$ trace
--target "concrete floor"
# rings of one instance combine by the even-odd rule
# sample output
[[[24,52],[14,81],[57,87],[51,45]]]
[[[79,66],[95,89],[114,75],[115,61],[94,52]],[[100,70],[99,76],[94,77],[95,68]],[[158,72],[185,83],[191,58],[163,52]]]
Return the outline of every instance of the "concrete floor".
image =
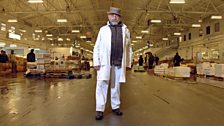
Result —
[[[9,92],[5,94],[0,94],[0,126],[224,126],[224,89],[211,86],[196,82],[180,81],[166,79],[147,74],[148,73],[135,73],[131,71],[128,71],[127,76],[127,83],[121,86],[121,96],[122,102],[121,109],[124,113],[123,117],[118,117],[112,114],[109,102],[108,101],[104,119],[101,121],[95,121],[95,76],[91,79],[75,79],[71,80],[65,79],[45,79],[31,78],[33,79],[24,78],[22,74],[17,74],[17,79],[11,76],[6,78],[0,77],[0,85],[7,85],[9,88]]]

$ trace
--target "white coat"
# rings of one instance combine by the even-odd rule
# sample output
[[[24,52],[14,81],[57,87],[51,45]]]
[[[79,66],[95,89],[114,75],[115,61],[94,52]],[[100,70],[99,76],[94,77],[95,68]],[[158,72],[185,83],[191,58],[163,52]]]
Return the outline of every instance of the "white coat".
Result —
[[[96,66],[100,66],[100,70],[97,71],[97,80],[110,80],[110,73],[111,67],[110,63],[111,49],[111,37],[112,33],[110,28],[109,26],[109,22],[106,23],[108,24],[102,27],[101,27],[97,37],[93,52],[93,65]],[[123,44],[123,53],[122,64],[121,68],[122,70],[119,83],[123,83],[127,80],[125,79],[126,67],[132,68],[131,67],[131,62],[132,52],[130,38],[130,33],[126,25],[123,24],[122,28]]]

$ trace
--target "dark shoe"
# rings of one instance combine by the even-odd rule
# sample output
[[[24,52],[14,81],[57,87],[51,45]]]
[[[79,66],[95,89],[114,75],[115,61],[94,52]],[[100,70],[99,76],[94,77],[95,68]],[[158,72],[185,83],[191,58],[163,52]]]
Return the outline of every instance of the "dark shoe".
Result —
[[[95,119],[98,120],[102,120],[103,118],[103,112],[98,111],[97,110]]]
[[[123,114],[120,110],[119,108],[117,109],[112,110],[113,113],[118,116],[122,116]]]

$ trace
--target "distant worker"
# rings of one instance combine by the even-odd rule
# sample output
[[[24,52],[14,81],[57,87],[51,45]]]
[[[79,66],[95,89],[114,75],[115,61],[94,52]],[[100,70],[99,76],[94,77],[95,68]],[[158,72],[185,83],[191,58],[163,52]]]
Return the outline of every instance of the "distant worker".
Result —
[[[150,51],[149,53],[148,66],[149,69],[153,69],[154,59],[154,57]]]
[[[36,59],[35,58],[34,49],[31,49],[30,53],[27,54],[27,62],[35,62]]]
[[[17,71],[17,66],[16,57],[14,53],[14,50],[11,50],[11,54],[9,54],[9,60],[11,64],[12,68],[12,73],[16,73]]]
[[[155,61],[156,65],[158,65],[159,59],[159,57],[155,55]]]
[[[3,50],[1,50],[0,57],[0,63],[7,63],[9,61],[8,56],[7,56],[5,51]]]
[[[175,55],[173,60],[174,66],[180,66],[180,63],[182,59],[181,58],[177,52],[176,55]]]
[[[143,61],[144,63],[143,58],[141,54],[138,61],[139,62],[139,66],[143,66]]]

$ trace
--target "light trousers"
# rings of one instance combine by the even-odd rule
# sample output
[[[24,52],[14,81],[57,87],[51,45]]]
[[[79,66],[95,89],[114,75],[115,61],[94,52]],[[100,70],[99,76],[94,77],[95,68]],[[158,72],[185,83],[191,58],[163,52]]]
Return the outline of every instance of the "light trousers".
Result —
[[[107,100],[107,95],[109,84],[110,84],[111,93],[110,95],[111,101],[111,105],[112,109],[116,109],[120,107],[120,85],[119,81],[120,77],[121,69],[122,68],[113,66],[111,68],[111,75],[110,73],[111,80],[97,80],[96,91],[96,111],[100,111],[104,113]]]

